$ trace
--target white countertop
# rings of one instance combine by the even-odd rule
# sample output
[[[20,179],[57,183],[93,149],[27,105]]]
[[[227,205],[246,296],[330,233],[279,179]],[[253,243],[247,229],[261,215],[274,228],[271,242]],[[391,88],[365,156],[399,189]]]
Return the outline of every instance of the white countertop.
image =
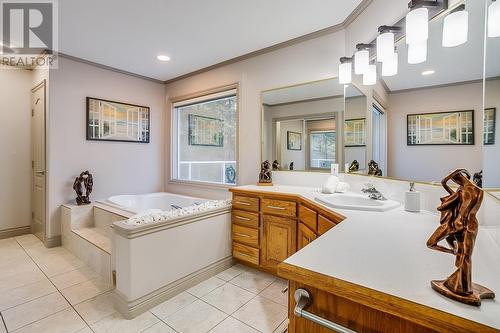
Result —
[[[375,212],[335,209],[316,203],[344,216],[346,220],[320,237],[316,240],[287,259],[286,263],[418,303],[495,328],[500,330],[500,249],[488,232],[479,229],[473,256],[473,282],[480,284],[494,291],[497,296],[497,300],[483,300],[481,308],[470,306],[443,297],[431,288],[430,281],[446,279],[455,269],[453,256],[428,249],[426,245],[427,240],[439,224],[439,215],[430,212],[412,213],[404,211],[402,207],[386,212]],[[319,194],[315,188],[276,185],[271,187],[248,185],[236,189],[276,193],[297,194],[312,201]]]

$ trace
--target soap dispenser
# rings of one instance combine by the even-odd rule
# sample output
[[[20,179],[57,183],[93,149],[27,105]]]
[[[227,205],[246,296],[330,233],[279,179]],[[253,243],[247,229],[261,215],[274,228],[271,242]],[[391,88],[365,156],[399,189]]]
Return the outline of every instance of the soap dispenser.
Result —
[[[421,193],[415,190],[415,183],[411,181],[410,185],[410,189],[405,194],[405,210],[411,212],[420,212],[421,202],[420,198],[421,194]]]

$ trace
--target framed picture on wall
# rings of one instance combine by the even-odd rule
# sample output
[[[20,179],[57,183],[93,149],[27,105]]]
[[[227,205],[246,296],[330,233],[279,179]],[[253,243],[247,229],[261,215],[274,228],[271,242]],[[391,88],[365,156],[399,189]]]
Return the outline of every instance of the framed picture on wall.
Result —
[[[287,149],[290,150],[295,150],[299,151],[302,150],[302,133],[290,131],[287,131]]]
[[[407,115],[407,145],[474,145],[474,110],[467,110],[465,111],[458,111]]]
[[[366,118],[360,118],[358,119],[353,119],[345,120],[344,130],[345,140],[345,144],[344,142],[345,147],[361,147],[366,146]]]
[[[125,142],[150,143],[150,107],[119,102],[89,97],[86,100],[87,118],[86,139],[93,141],[108,141]]]
[[[189,145],[198,146],[206,146],[223,147],[224,141],[224,136],[223,132],[224,124],[224,120],[215,118],[190,114],[188,116],[188,121]]]
[[[496,108],[489,108],[484,110],[484,127],[483,131],[484,135],[484,145],[491,145],[495,144],[496,126]]]

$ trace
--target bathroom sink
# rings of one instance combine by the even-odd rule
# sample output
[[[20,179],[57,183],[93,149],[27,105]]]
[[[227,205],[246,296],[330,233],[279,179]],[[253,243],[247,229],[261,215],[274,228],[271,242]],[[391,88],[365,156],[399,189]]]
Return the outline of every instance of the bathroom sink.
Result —
[[[338,193],[333,194],[321,194],[316,197],[315,200],[325,205],[335,208],[355,210],[374,211],[380,211],[378,212],[387,211],[399,207],[401,203],[391,200],[375,200],[368,198],[366,194],[344,193],[345,194]]]

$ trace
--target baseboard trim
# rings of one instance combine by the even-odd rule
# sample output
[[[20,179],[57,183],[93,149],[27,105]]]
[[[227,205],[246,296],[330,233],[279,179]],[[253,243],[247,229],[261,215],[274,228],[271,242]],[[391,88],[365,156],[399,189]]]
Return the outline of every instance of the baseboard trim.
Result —
[[[62,242],[61,239],[61,235],[57,235],[59,236],[50,237],[46,237],[44,243],[45,247],[50,248],[61,246]]]
[[[232,256],[229,256],[190,274],[150,293],[133,301],[127,301],[116,288],[113,293],[113,303],[116,310],[126,319],[132,319],[169,299],[186,290],[211,277],[229,268],[233,265],[233,260]]]
[[[20,236],[28,234],[31,234],[31,224],[27,226],[18,227],[1,230],[0,231],[0,239],[2,239]]]

